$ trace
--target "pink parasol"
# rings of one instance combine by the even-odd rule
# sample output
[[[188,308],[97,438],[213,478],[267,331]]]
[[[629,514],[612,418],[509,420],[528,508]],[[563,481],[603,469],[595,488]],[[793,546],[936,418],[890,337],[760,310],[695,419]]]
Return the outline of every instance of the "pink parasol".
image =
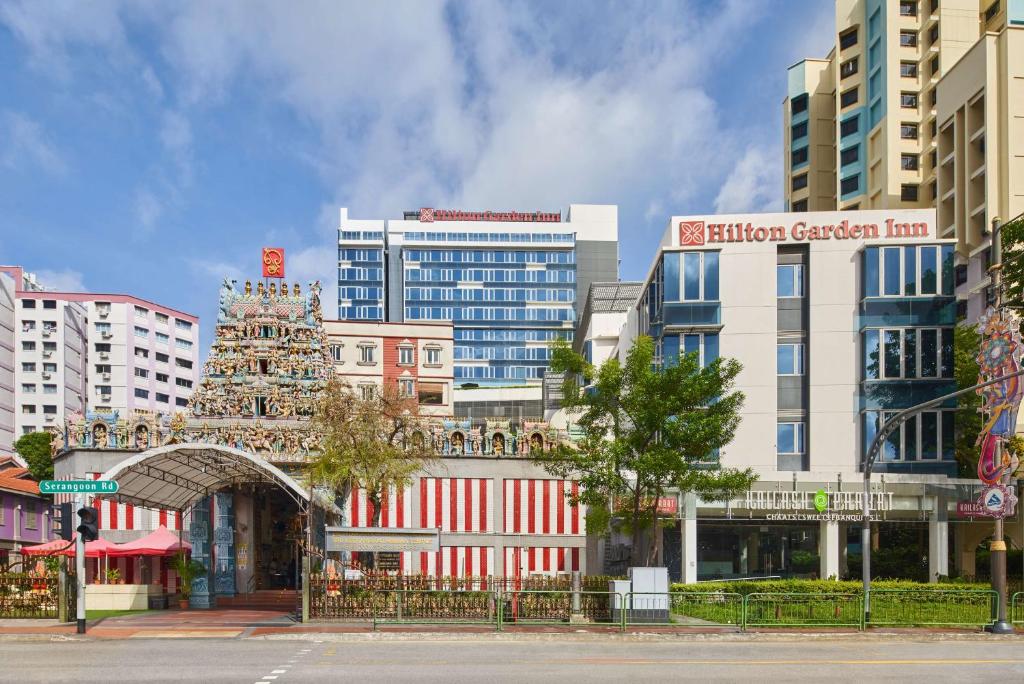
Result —
[[[75,543],[58,539],[46,543],[22,548],[21,553],[28,556],[37,555],[60,555],[72,557],[75,555]],[[105,539],[100,538],[85,544],[85,557],[90,558],[98,558],[113,555],[113,551],[119,546]]]
[[[191,551],[191,546],[188,542],[180,541],[177,535],[169,530],[164,526],[160,526],[150,534],[137,540],[118,545],[112,548],[109,555],[113,557],[138,556],[169,556],[174,555],[180,551]]]

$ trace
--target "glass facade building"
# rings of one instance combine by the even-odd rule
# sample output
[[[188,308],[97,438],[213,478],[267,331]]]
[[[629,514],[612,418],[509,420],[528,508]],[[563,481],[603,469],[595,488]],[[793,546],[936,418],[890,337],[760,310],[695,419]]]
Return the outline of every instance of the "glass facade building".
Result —
[[[339,234],[339,319],[350,320],[426,322],[451,321],[454,328],[454,384],[488,386],[539,385],[549,364],[549,344],[556,339],[570,340],[590,282],[618,280],[617,209],[609,206],[572,205],[565,220],[543,222],[476,220],[433,220],[433,214],[406,212],[402,220],[349,221],[344,209]]]

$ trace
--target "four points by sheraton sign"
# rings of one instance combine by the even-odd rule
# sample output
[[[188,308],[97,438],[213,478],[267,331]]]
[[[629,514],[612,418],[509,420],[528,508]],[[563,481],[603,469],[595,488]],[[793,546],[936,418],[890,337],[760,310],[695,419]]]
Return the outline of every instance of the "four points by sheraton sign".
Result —
[[[800,219],[781,225],[760,225],[750,222],[716,223],[699,220],[679,221],[679,246],[696,246],[719,243],[754,242],[803,242],[817,240],[846,240],[892,238],[928,238],[930,234],[928,221],[899,221],[892,217],[884,219],[881,223],[867,222],[858,223],[845,218],[834,223],[816,224]]]

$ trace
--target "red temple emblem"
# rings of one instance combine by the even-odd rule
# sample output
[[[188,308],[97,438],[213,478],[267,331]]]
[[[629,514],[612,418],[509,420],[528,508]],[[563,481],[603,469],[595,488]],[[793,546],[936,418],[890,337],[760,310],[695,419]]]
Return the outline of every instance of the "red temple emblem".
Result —
[[[279,248],[265,247],[262,251],[262,261],[263,265],[262,272],[263,277],[280,278],[285,277],[284,248]]]
[[[679,227],[679,242],[680,246],[705,245],[705,225],[704,221],[691,221],[693,222],[681,221]]]
[[[421,208],[419,215],[419,222],[434,222],[434,208]]]

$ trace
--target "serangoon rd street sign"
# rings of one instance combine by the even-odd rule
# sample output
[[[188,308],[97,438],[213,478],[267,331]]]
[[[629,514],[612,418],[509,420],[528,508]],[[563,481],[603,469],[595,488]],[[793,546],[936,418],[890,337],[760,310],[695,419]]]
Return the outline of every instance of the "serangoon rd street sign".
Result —
[[[39,483],[40,493],[45,494],[76,494],[81,493],[110,494],[118,492],[119,486],[116,481],[108,480],[89,480],[85,481],[73,480],[44,480]]]

